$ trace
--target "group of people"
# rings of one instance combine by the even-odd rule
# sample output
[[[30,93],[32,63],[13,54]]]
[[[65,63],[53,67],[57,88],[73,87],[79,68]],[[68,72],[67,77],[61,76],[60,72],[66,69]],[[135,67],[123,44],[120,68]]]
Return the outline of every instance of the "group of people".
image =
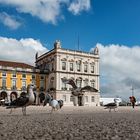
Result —
[[[136,99],[134,96],[130,96],[129,98],[133,108],[135,107]]]

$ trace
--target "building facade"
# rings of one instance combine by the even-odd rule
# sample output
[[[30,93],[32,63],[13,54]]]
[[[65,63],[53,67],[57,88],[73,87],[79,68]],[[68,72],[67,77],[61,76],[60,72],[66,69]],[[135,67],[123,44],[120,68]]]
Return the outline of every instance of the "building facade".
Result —
[[[54,48],[48,52],[38,57],[36,57],[36,69],[40,70],[40,72],[45,74],[45,72],[47,76],[46,78],[47,84],[46,88],[49,89],[53,89],[52,94],[55,99],[63,99],[65,105],[69,105],[82,106],[86,105],[91,106],[99,106],[100,104],[100,100],[99,102],[100,97],[99,88],[99,53],[98,48],[95,48],[94,52],[92,53],[86,53],[86,52],[70,50],[61,48],[61,44],[59,40],[54,43]],[[74,80],[78,88],[79,87],[83,87],[88,85],[97,89],[99,91],[97,92],[86,92],[81,96],[74,96],[70,93],[72,88],[70,85],[64,84],[62,80],[64,78],[70,79],[68,78],[70,78]]]
[[[35,103],[36,104],[40,104],[44,98],[43,96],[45,96],[46,84],[46,75],[42,74],[41,74],[35,70],[36,69],[32,66],[24,63],[7,61],[0,61],[0,99],[5,99],[5,102],[9,102],[17,98],[18,97],[26,94],[27,86],[27,85],[32,83],[36,85],[37,86],[37,90],[38,92],[35,91],[34,93],[36,98]]]

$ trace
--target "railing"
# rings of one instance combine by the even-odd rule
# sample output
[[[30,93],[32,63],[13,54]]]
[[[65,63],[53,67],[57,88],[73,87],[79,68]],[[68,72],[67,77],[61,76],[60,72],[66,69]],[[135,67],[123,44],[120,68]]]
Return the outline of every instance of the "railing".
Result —
[[[26,91],[27,89],[24,85],[21,89],[22,91]]]
[[[17,90],[17,87],[16,86],[12,86],[11,89],[12,90]]]

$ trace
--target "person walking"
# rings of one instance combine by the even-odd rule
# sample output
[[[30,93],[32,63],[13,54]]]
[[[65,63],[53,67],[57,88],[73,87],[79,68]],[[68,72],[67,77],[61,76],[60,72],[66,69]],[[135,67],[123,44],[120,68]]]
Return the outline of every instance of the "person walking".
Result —
[[[134,96],[133,96],[129,97],[129,98],[133,108],[135,107],[136,99]]]

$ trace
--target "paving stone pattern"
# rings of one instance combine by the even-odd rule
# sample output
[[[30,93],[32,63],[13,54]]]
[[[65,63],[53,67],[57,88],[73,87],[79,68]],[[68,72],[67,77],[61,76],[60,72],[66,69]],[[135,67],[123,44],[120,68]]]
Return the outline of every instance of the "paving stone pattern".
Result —
[[[12,114],[7,114],[11,111],[4,108],[6,107],[0,107],[0,140],[140,140],[140,107],[137,107],[133,110],[132,107],[119,107],[116,112],[112,111],[110,112],[102,107],[64,107],[60,110],[54,112],[50,115],[51,108],[48,106],[44,107],[40,106],[31,106],[27,108],[27,115],[23,116],[20,108],[14,110]]]

